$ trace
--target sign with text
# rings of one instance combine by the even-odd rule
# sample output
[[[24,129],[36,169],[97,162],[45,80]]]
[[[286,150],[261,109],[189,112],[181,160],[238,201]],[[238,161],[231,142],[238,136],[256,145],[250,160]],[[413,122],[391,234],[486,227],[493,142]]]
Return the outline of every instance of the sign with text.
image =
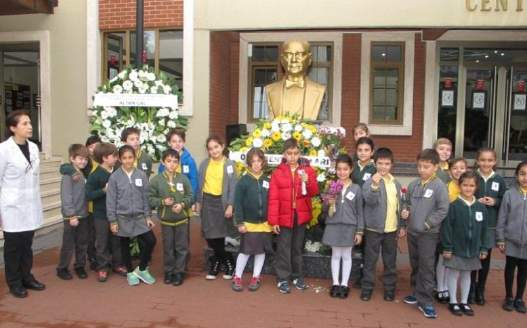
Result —
[[[153,94],[130,94],[122,93],[124,94],[108,93],[97,93],[94,98],[93,106],[112,107],[159,107],[178,108],[178,100],[177,95]]]
[[[316,167],[327,169],[331,166],[331,162],[329,157],[325,156],[301,156],[310,161],[310,165]],[[269,166],[273,167],[277,166],[281,163],[283,156],[282,154],[265,154],[266,159]],[[242,152],[230,152],[229,159],[238,162],[246,162],[246,153]]]

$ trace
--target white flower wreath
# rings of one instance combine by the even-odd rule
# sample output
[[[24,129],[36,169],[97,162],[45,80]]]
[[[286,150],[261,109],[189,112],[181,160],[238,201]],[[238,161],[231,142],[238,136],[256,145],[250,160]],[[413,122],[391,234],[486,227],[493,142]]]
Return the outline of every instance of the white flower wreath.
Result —
[[[142,149],[148,153],[154,160],[159,160],[162,152],[167,149],[166,135],[171,128],[180,127],[186,128],[188,119],[178,116],[178,108],[156,107],[109,107],[95,106],[88,111],[92,133],[98,134],[103,142],[114,143],[118,148],[123,144],[120,139],[121,133],[126,127],[136,127],[141,133],[140,139]],[[141,69],[127,68],[99,88],[97,93],[108,93],[119,94],[123,93],[136,94],[179,94],[177,87],[162,72],[159,76],[154,73],[152,68],[145,66]]]

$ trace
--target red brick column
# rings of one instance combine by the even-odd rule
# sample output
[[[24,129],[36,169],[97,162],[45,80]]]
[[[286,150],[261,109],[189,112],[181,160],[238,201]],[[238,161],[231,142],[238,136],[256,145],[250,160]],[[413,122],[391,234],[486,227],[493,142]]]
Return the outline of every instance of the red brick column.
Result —
[[[144,24],[145,29],[150,28],[183,28],[183,0],[144,0]],[[99,26],[101,30],[124,29],[135,28],[136,0],[99,0]]]

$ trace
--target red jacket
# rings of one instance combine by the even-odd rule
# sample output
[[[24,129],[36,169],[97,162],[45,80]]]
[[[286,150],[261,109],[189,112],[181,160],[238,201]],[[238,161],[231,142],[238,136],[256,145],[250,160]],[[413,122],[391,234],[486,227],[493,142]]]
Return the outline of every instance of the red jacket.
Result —
[[[296,209],[298,217],[298,225],[304,224],[310,221],[312,217],[312,213],[311,198],[315,196],[319,193],[315,170],[307,164],[301,163],[296,170],[294,180],[290,167],[287,163],[282,162],[275,170],[271,177],[268,198],[268,220],[269,224],[292,228],[294,223],[293,218],[293,195],[295,195]],[[307,194],[302,196],[302,180],[299,173],[303,170],[307,174],[308,178],[306,185]]]

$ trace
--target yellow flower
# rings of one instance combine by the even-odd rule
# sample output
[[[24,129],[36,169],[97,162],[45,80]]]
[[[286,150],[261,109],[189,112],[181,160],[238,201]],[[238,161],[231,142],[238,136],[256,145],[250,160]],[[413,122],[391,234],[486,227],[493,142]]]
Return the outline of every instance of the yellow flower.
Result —
[[[298,140],[296,141],[300,140],[301,136],[301,133],[297,131],[295,131],[292,135],[294,139]]]
[[[250,138],[247,138],[246,142],[246,146],[251,147],[252,147],[253,141],[253,137],[248,137]]]
[[[271,137],[273,141],[277,142],[278,141],[281,139],[281,133],[278,131],[277,131],[273,133]]]
[[[264,148],[268,149],[269,148],[273,145],[273,141],[271,139],[267,138],[264,141],[263,146],[264,144]]]
[[[263,128],[268,129],[266,130],[270,130],[272,127],[272,126],[270,122],[265,122],[263,126]]]
[[[241,147],[239,151],[244,153],[248,152],[249,148],[247,147]]]
[[[252,138],[259,138],[261,135],[261,130],[259,129],[255,129],[253,132],[252,136],[254,137]]]
[[[315,149],[311,149],[309,152],[309,156],[317,156],[317,151]]]

